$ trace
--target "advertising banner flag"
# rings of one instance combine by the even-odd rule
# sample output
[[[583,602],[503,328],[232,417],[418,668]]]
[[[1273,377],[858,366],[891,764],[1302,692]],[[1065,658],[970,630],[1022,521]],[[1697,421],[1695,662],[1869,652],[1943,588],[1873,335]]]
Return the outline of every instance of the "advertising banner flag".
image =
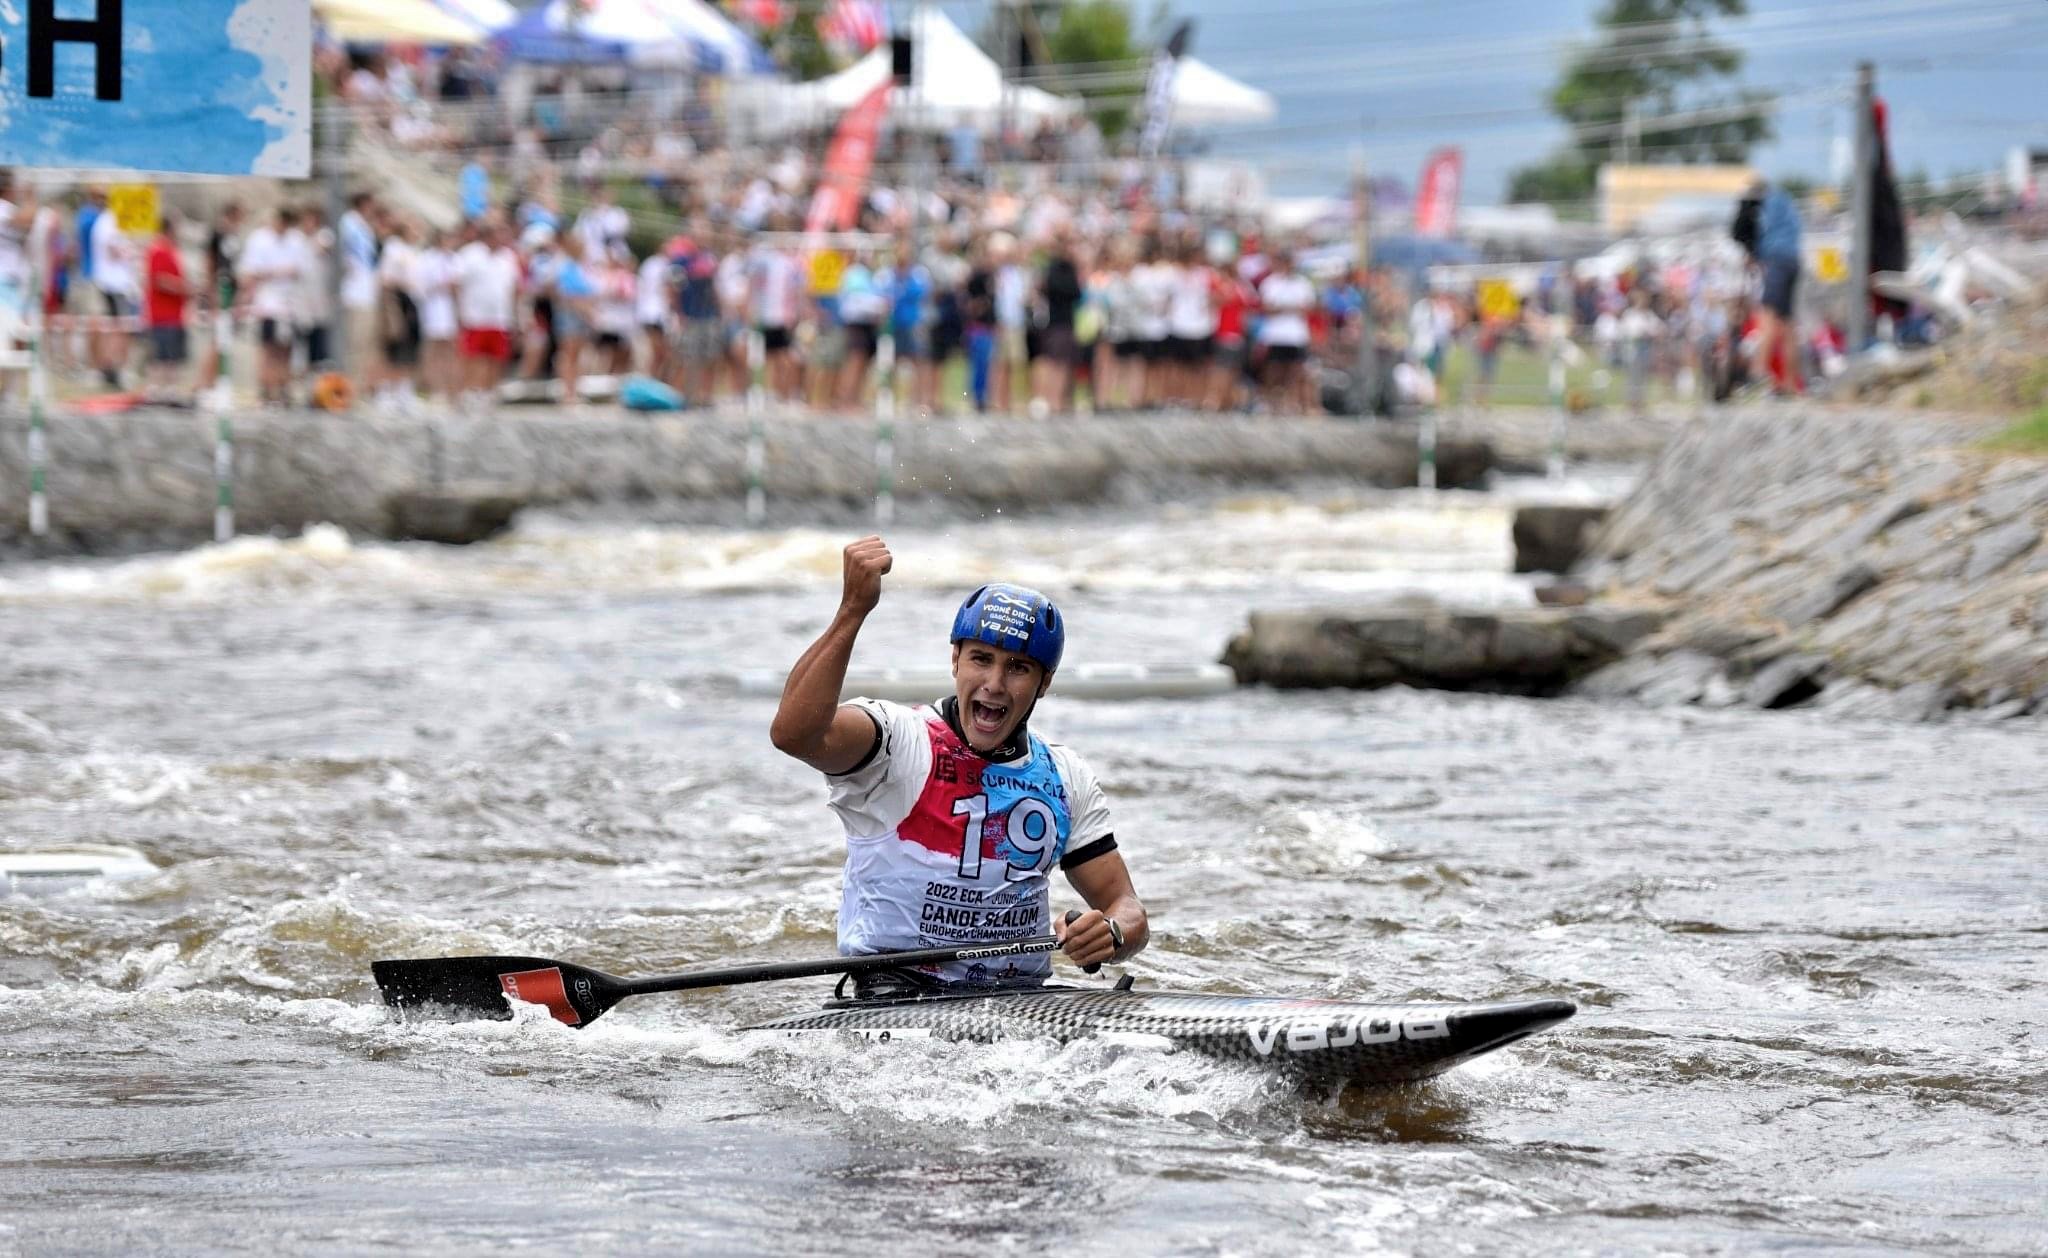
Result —
[[[0,0],[0,165],[304,178],[309,174],[311,150],[311,20],[308,0]]]
[[[848,229],[855,225],[876,149],[882,120],[887,111],[893,81],[886,79],[844,113],[829,147],[818,187],[808,212],[805,231],[815,233]]]
[[[1454,146],[1436,149],[1425,163],[1415,207],[1415,230],[1420,236],[1442,238],[1452,235],[1455,226],[1462,173],[1462,150]]]
[[[1180,58],[1185,54],[1193,35],[1193,22],[1184,20],[1156,53],[1148,75],[1144,103],[1145,124],[1140,139],[1140,156],[1149,161],[1157,158],[1164,147],[1172,125],[1174,91]]]

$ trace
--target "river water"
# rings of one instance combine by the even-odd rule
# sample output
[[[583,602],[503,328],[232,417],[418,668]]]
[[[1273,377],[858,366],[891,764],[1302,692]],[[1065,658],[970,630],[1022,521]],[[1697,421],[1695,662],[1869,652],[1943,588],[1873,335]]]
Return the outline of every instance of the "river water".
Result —
[[[2042,850],[2048,783],[2039,731],[1408,692],[1244,693],[1195,702],[1046,700],[1038,724],[1098,765],[1156,939],[1132,969],[1147,986],[1421,1000],[1568,995],[1579,1018],[1417,1089],[1305,1098],[1255,1071],[1132,1046],[798,1042],[732,1030],[822,999],[825,980],[630,1000],[581,1033],[551,1022],[397,1024],[375,1000],[373,958],[492,951],[559,956],[623,974],[830,953],[841,848],[819,778],[768,746],[772,699],[741,694],[733,674],[790,663],[832,610],[843,533],[541,521],[479,549],[353,545],[332,530],[169,555],[0,569],[0,847],[92,842],[140,847],[161,872],[53,897],[0,899],[0,1254],[556,1251],[634,1253],[1170,1253],[1612,1251],[2043,1253],[2048,1103]],[[855,663],[940,666],[949,610],[965,588],[996,575],[1042,584],[1067,602],[1071,661],[1213,660],[1251,608],[1353,601],[1420,587],[1475,602],[1522,603],[1498,499],[1398,496],[1329,501],[1250,498],[1134,515],[909,527],[891,535],[899,564]]]

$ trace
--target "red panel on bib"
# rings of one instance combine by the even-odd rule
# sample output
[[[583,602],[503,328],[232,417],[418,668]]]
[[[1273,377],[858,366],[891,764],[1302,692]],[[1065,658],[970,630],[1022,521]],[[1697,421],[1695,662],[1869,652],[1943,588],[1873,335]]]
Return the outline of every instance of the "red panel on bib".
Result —
[[[958,738],[940,716],[927,717],[927,730],[932,749],[932,767],[923,791],[907,817],[897,827],[898,837],[958,861],[962,850],[962,840],[967,820],[953,811],[955,803],[981,793],[983,770],[987,763]],[[985,824],[981,842],[983,859],[994,860],[1002,837],[999,823],[995,828]]]

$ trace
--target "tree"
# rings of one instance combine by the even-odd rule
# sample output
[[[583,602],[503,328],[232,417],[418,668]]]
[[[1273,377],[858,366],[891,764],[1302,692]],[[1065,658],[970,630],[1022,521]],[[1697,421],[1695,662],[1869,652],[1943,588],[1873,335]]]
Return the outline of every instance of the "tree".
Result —
[[[1651,159],[1679,163],[1741,163],[1753,146],[1772,137],[1772,95],[1751,90],[1717,93],[1699,90],[1701,85],[1725,83],[1740,74],[1743,52],[1712,37],[1711,19],[1746,15],[1748,0],[1609,0],[1596,17],[1601,36],[1572,55],[1547,104],[1572,129],[1569,146],[1541,163],[1515,171],[1510,180],[1510,197],[1559,202],[1585,203],[1593,196],[1599,168],[1611,161]]]
[[[775,56],[800,82],[822,78],[842,68],[826,45],[818,29],[819,11],[809,6],[798,9],[777,35],[772,48]]]
[[[994,6],[978,41],[1004,66],[1020,46],[1043,51],[1027,53],[1032,64],[1027,72],[1039,85],[1053,91],[1077,91],[1106,137],[1123,131],[1142,98],[1151,49],[1134,33],[1130,8],[1125,0],[1033,0],[1028,4]],[[1019,41],[1006,51],[1005,42]]]
[[[1117,136],[1126,126],[1143,93],[1144,72],[1150,52],[1133,37],[1130,11],[1122,0],[1083,0],[1063,7],[1046,43],[1056,67],[1082,67],[1080,74],[1098,74],[1120,63],[1131,63],[1132,73],[1129,83],[1088,91],[1088,109],[1105,136]]]

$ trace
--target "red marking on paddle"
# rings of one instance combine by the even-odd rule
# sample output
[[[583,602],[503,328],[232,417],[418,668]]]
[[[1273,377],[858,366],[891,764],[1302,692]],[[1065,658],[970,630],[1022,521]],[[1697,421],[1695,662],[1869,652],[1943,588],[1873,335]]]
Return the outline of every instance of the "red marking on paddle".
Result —
[[[554,1018],[572,1026],[579,1025],[584,1020],[568,999],[561,970],[552,966],[550,968],[499,974],[501,989],[512,999],[544,1005]]]

